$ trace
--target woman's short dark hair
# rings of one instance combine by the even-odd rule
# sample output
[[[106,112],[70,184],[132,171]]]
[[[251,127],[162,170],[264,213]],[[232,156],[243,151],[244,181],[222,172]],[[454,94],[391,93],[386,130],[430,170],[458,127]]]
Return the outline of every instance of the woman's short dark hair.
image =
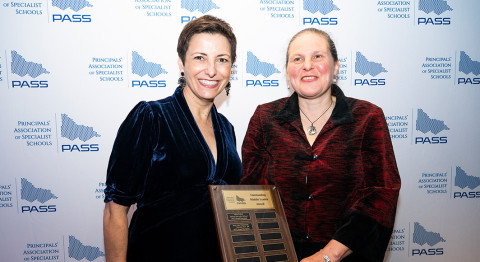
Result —
[[[231,61],[233,65],[236,59],[236,44],[237,46],[236,38],[231,27],[228,23],[223,20],[213,16],[209,15],[204,15],[189,22],[185,25],[178,39],[177,52],[183,64],[185,63],[185,58],[189,43],[192,37],[196,34],[205,33],[216,34],[220,34],[227,38],[230,45],[231,53]]]
[[[307,28],[300,31],[293,36],[290,41],[287,48],[286,59],[286,66],[288,65],[289,53],[289,49],[291,44],[297,37],[306,32],[308,32],[315,33],[322,36],[326,39],[329,46],[329,50],[335,62],[339,61],[338,60],[338,55],[337,50],[333,41],[329,35],[329,34],[324,31],[314,28]]]

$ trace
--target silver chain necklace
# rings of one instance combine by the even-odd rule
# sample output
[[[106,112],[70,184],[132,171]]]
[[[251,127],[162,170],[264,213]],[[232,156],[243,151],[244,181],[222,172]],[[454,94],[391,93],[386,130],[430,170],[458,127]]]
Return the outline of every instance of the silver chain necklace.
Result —
[[[318,132],[313,124],[317,121],[329,110],[333,103],[333,99],[332,98],[330,106],[314,121],[312,122],[308,117],[302,110],[299,105],[299,108],[301,112],[307,119],[311,124],[311,125],[307,130],[307,132],[308,134],[313,136],[314,135]]]

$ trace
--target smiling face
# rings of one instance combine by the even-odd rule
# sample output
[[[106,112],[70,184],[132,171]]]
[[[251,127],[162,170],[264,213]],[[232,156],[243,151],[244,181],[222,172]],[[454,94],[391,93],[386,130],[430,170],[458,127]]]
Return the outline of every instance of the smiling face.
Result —
[[[231,68],[232,64],[231,59],[230,44],[226,37],[220,34],[200,33],[193,36],[190,41],[185,57],[185,63],[183,64],[180,58],[178,62],[180,69],[185,74],[186,84],[184,91],[185,95],[192,94],[198,98],[212,103],[214,99],[223,90],[229,81]]]
[[[330,96],[331,92],[330,86],[333,82],[333,77],[338,74],[339,66],[339,62],[334,60],[330,51],[327,39],[323,36],[317,33],[307,31],[297,36],[290,44],[288,51],[288,56],[286,72],[287,80],[300,97],[310,99],[318,98],[326,94]]]

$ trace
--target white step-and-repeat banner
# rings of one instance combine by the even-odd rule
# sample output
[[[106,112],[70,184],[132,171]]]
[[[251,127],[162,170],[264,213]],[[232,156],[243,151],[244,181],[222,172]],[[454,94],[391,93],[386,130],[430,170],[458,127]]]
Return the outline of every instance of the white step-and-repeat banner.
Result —
[[[385,261],[478,261],[480,256],[480,137],[480,0],[414,0],[410,1],[350,0],[10,0],[0,2],[0,261],[105,261],[102,232],[103,194],[107,162],[118,127],[132,107],[140,100],[156,100],[173,94],[179,74],[176,50],[177,37],[186,22],[207,13],[223,18],[231,24],[238,39],[238,58],[231,75],[232,88],[229,98],[223,94],[215,100],[217,107],[235,126],[239,151],[251,116],[257,105],[290,95],[285,83],[285,54],[288,41],[295,32],[307,27],[315,27],[329,32],[336,43],[341,64],[339,84],[347,96],[368,100],[384,108],[402,179],[396,223]]]

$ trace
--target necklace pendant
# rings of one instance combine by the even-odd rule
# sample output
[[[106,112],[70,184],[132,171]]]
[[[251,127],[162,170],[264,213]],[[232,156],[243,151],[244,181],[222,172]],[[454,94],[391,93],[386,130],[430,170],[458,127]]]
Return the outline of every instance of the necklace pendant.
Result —
[[[317,132],[315,126],[311,125],[308,129],[307,131],[309,135],[315,135]]]

